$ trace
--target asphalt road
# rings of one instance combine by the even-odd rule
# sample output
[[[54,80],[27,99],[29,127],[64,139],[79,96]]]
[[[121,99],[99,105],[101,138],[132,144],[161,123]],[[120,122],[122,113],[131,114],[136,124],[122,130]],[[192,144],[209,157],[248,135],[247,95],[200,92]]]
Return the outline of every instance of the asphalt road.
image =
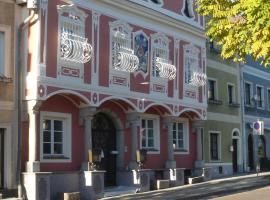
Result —
[[[238,198],[235,198],[234,195],[240,195],[240,199],[249,200],[247,199],[261,200],[265,199],[270,200],[270,173],[266,176],[257,176],[237,178],[231,178],[222,181],[216,180],[211,181],[193,185],[189,185],[161,190],[159,190],[136,194],[117,197],[109,197],[103,199],[110,200],[146,200],[206,200],[210,199],[227,200],[238,200]],[[249,198],[245,196],[242,198],[241,194],[243,194],[247,191],[254,192],[254,196],[246,194]],[[267,188],[269,191],[266,195],[265,192],[259,192],[262,190],[267,192]],[[262,187],[264,189],[258,189]]]
[[[259,189],[251,190],[244,192],[240,192],[236,194],[221,197],[215,198],[211,198],[214,200],[269,200],[270,198],[270,186],[262,188]]]

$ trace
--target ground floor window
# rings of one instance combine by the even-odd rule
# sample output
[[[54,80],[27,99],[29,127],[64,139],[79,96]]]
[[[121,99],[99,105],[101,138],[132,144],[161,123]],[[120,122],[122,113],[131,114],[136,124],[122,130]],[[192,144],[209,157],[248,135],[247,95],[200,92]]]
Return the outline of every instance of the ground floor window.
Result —
[[[173,142],[174,150],[180,152],[188,152],[189,144],[188,146],[189,140],[189,138],[187,122],[174,122],[173,125]]]
[[[159,131],[159,119],[156,117],[149,116],[147,115],[148,116],[143,116],[141,120],[141,129],[140,134],[141,140],[141,147],[142,149],[146,149],[151,152],[158,152],[159,150],[159,142],[160,136]]]
[[[71,159],[71,118],[70,114],[61,113],[45,112],[41,112],[41,159],[46,160],[57,160],[61,159],[63,160],[67,160]]]
[[[211,132],[210,135],[210,158],[212,161],[216,161],[220,160],[220,149],[219,151],[220,145],[220,134],[215,132]]]

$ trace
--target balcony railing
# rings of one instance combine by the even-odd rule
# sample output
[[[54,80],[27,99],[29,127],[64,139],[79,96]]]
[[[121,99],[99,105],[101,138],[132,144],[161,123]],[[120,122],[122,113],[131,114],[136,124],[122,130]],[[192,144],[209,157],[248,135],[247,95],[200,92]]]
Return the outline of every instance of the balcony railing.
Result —
[[[167,60],[157,57],[156,60],[156,67],[159,73],[159,76],[163,78],[167,78],[167,79],[171,80],[175,79],[176,75],[176,67],[168,62]]]
[[[208,104],[221,105],[222,105],[223,102],[221,100],[215,99],[208,99]]]
[[[60,47],[61,53],[60,55],[61,59],[78,63],[85,63],[89,61],[90,61],[93,52],[92,47],[87,41],[87,38],[82,37],[77,35],[65,32],[64,31],[61,35]]]

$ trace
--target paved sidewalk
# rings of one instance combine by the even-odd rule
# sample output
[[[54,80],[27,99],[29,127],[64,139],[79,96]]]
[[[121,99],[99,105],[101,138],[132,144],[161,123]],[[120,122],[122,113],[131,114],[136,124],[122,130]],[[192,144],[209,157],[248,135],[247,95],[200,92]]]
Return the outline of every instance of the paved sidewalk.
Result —
[[[102,198],[105,200],[115,200],[119,199],[124,200],[133,200],[138,199],[151,200],[155,199],[156,200],[170,200],[199,199],[201,200],[206,199],[210,199],[215,197],[222,196],[235,193],[241,191],[243,191],[268,186],[270,185],[270,172],[263,172],[258,175],[256,174],[240,175],[232,177],[212,180],[207,182],[200,183],[191,185],[187,185],[165,189],[152,191],[130,195],[126,195],[115,197]]]

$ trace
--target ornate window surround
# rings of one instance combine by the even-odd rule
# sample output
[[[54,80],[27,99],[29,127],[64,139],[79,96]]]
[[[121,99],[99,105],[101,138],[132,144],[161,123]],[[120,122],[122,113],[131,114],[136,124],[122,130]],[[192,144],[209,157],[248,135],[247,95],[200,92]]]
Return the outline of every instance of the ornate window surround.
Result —
[[[133,72],[137,70],[138,64],[138,60],[137,56],[134,55],[134,51],[131,47],[131,37],[132,27],[130,26],[126,23],[120,20],[115,20],[117,21],[111,22],[109,23],[110,29],[110,68],[114,73],[118,73],[122,74],[128,72]]]
[[[85,37],[85,21],[88,15],[74,5],[57,5],[58,17],[58,43],[57,66],[57,74],[63,78],[73,78],[75,77],[81,79],[83,83],[84,69],[84,54],[83,48],[84,50],[86,48],[92,52],[89,54],[92,54],[93,48],[87,43],[87,39]],[[62,59],[66,57],[64,54],[61,58],[61,51],[64,49],[61,49],[61,45],[63,42],[72,43],[76,46],[79,45],[80,52],[74,53],[71,49],[71,59]],[[64,30],[67,33],[63,33]],[[90,56],[91,59],[91,55],[87,56]]]
[[[170,60],[169,59],[169,45],[170,41],[167,36],[161,33],[156,33],[152,35],[151,36],[151,70],[152,76],[150,76],[154,79],[158,79],[159,81],[163,79],[163,82],[167,81],[167,79],[174,79],[176,75],[176,70],[175,66],[172,65]],[[158,71],[160,71],[160,75],[159,73]]]
[[[145,78],[149,73],[150,69],[149,68],[149,60],[151,55],[150,54],[151,50],[150,49],[150,37],[148,37],[146,33],[142,30],[140,30],[133,33],[133,48],[135,51],[135,37],[138,35],[142,34],[148,41],[148,52],[147,59],[146,64],[147,62],[146,68],[146,72],[143,72],[141,69],[140,71],[138,67],[138,69],[135,73],[135,75],[140,74]],[[139,62],[139,66],[140,68],[140,64]]]

